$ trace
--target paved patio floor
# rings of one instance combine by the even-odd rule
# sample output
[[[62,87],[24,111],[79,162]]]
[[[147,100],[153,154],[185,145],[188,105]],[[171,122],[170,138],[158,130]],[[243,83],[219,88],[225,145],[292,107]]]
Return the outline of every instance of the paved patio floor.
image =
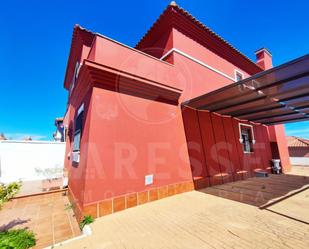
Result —
[[[228,199],[238,201],[247,204],[262,208],[265,207],[270,206],[276,202],[280,201],[284,198],[291,198],[290,196],[294,193],[298,193],[299,191],[304,189],[309,188],[309,167],[305,168],[297,167],[293,167],[293,170],[289,174],[281,175],[274,175],[270,174],[269,177],[258,177],[250,178],[246,180],[229,183],[222,185],[218,185],[208,188],[201,190],[202,192],[213,195]]]
[[[298,219],[284,215],[265,209],[260,209],[257,205],[253,205],[206,193],[206,191],[192,191],[129,209],[107,216],[98,219],[92,224],[93,234],[84,238],[61,246],[60,248],[81,248],[85,249],[124,248],[216,248],[309,248],[309,226],[306,222],[305,216],[309,209],[309,190],[303,190],[302,192],[294,195],[271,206],[281,205],[283,210],[288,206],[289,212],[298,214]],[[286,185],[294,191],[300,185],[289,184],[288,176],[282,176]],[[275,187],[273,196],[277,198],[279,194]],[[274,186],[278,183],[278,178],[274,177]],[[282,190],[285,195],[288,190]],[[271,181],[268,189],[271,190]]]
[[[23,228],[27,227],[36,234],[37,242],[36,248],[41,248],[76,236],[80,234],[80,231],[76,220],[71,209],[67,208],[69,204],[67,196],[63,196],[63,192],[54,193],[15,199],[5,204],[3,208],[0,212],[0,229],[19,228]]]

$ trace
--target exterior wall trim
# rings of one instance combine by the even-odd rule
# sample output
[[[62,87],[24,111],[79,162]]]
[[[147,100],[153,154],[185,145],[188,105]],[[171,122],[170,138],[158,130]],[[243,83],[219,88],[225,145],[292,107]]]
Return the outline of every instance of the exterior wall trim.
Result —
[[[197,59],[182,51],[176,48],[172,48],[159,59],[162,60],[163,60],[172,53],[175,52],[203,66],[222,76],[223,76],[228,79],[234,81],[232,82],[236,82],[235,78],[231,77],[224,73],[218,70],[203,62]]]
[[[80,73],[79,82],[87,82],[89,87],[96,86],[108,89],[117,89],[117,78],[121,77],[122,79],[121,92],[130,92],[130,95],[138,96],[142,96],[145,98],[149,98],[152,100],[155,98],[160,101],[174,104],[178,104],[181,95],[183,90],[166,84],[163,82],[155,81],[151,79],[144,78],[143,76],[131,74],[102,64],[87,60],[84,60],[84,64]]]

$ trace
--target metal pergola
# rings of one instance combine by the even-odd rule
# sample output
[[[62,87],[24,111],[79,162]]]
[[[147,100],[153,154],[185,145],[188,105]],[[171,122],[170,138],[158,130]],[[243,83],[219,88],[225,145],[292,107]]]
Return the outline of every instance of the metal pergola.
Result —
[[[235,117],[241,119],[269,125],[300,121],[309,120],[309,54],[286,63],[274,68],[264,71],[244,80],[231,84],[209,93],[200,96],[185,102],[181,105],[201,110],[206,110],[224,115]]]

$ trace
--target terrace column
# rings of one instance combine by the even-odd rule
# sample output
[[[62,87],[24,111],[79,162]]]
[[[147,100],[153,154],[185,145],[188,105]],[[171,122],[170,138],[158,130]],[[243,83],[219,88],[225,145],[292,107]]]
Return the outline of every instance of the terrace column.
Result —
[[[272,158],[275,159],[280,159],[283,172],[287,172],[290,171],[291,167],[289,158],[289,154],[287,144],[284,125],[274,125],[272,126],[268,126],[268,132],[272,153]],[[263,49],[260,49],[255,52],[257,61],[258,66],[259,65],[265,70],[269,69],[273,67],[272,62],[272,56],[270,52],[265,48],[261,48]]]

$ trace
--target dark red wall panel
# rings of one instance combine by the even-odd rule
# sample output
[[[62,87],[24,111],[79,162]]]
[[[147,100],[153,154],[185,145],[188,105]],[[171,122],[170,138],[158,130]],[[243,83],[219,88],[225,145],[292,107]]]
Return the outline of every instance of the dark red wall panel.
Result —
[[[223,117],[222,119],[225,132],[225,135],[228,148],[229,156],[231,160],[231,163],[232,173],[235,174],[239,171],[243,170],[242,169],[240,161],[239,156],[237,145],[239,142],[237,135],[235,136],[233,127],[232,118],[227,117]]]
[[[200,127],[197,112],[196,110],[189,108],[182,108],[182,114],[183,118],[186,137],[189,156],[192,172],[193,177],[204,177],[208,176],[205,157],[201,138]]]
[[[255,143],[253,146],[254,153],[255,157],[255,169],[258,170],[263,170],[264,168],[263,154],[263,150],[262,147],[263,147],[261,142],[262,142],[260,138],[259,125],[253,125],[253,131],[255,139]]]
[[[200,124],[202,140],[203,140],[204,149],[209,176],[213,176],[221,173],[220,166],[218,160],[217,150],[215,144],[215,139],[211,121],[210,114],[207,112],[200,111],[198,114]]]
[[[215,145],[217,149],[218,161],[220,165],[221,173],[222,173],[224,177],[227,174],[232,176],[231,160],[229,155],[227,143],[225,135],[224,126],[223,127],[222,117],[216,114],[211,114],[211,118],[215,140]]]
[[[267,157],[266,146],[266,142],[264,141],[263,134],[263,126],[259,125],[258,125],[256,126],[255,127],[256,145],[256,149],[258,152],[258,154],[256,158],[258,163],[260,164],[260,168],[265,169],[266,169],[267,165],[268,158]]]
[[[266,126],[261,126],[262,130],[261,128],[263,140],[265,141],[265,145],[266,157],[268,167],[272,166],[271,165],[270,161],[272,158],[272,154],[270,144],[267,128]]]
[[[242,171],[248,171],[248,165],[246,160],[245,159],[243,150],[243,146],[239,141],[240,134],[239,133],[239,122],[238,120],[233,118],[232,121],[234,133],[235,138],[236,142],[237,149],[239,161],[240,162],[240,166],[239,166]]]

